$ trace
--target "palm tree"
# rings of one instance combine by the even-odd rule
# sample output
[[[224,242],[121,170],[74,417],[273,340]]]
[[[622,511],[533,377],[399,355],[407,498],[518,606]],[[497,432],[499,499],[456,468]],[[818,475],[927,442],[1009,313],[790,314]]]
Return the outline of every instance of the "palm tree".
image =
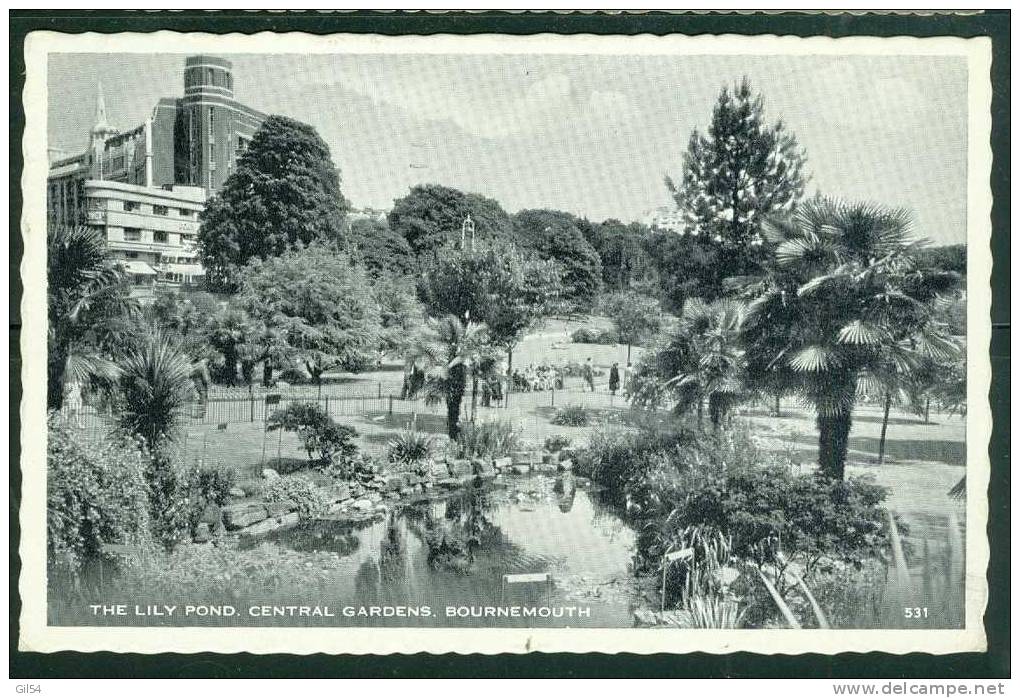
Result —
[[[802,395],[815,407],[819,432],[819,463],[822,473],[843,479],[852,414],[862,384],[880,384],[894,373],[908,374],[922,357],[952,351],[954,345],[932,311],[936,298],[957,283],[957,274],[918,268],[912,254],[924,243],[911,237],[909,213],[869,204],[818,198],[801,205],[791,218],[767,220],[763,229],[776,250],[762,277],[746,281],[745,295],[751,299],[744,328],[749,377],[755,382],[779,382]]]
[[[126,353],[120,364],[121,371],[120,380],[122,408],[120,418],[121,426],[131,432],[140,436],[152,447],[163,438],[173,438],[178,430],[186,404],[196,397],[198,385],[209,382],[203,362],[195,362],[182,346],[180,340],[164,334],[157,328],[140,338]]]
[[[48,371],[47,402],[49,410],[62,408],[66,386],[77,383],[79,387],[110,388],[118,377],[118,368],[110,357],[110,351],[122,344],[125,324],[116,320],[134,314],[137,307],[130,297],[122,271],[109,256],[103,236],[98,230],[85,227],[53,228],[47,231],[48,333]]]
[[[746,392],[742,378],[744,369],[744,352],[740,342],[740,332],[745,313],[744,305],[738,301],[725,299],[708,304],[697,298],[686,301],[675,330],[663,346],[654,354],[652,371],[661,382],[653,391],[659,394],[668,391],[674,400],[677,412],[696,407],[700,424],[703,404],[707,399],[710,420],[714,428],[718,428],[731,407],[743,398]]]
[[[414,343],[406,361],[408,397],[412,399],[417,395],[423,395],[427,405],[445,401],[447,412],[447,427],[449,438],[456,439],[458,435],[462,400],[466,391],[468,379],[485,350],[486,328],[484,324],[465,323],[451,314],[437,321],[430,320],[423,335]]]

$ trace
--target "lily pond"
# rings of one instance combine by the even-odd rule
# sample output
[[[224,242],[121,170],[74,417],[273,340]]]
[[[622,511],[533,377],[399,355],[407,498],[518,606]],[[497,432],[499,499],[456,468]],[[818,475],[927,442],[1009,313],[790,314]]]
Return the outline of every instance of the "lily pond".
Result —
[[[386,513],[361,522],[321,519],[253,538],[242,538],[233,553],[271,551],[273,559],[283,559],[315,581],[296,592],[283,585],[272,593],[230,590],[209,595],[209,584],[198,584],[205,591],[193,597],[186,588],[172,589],[174,599],[154,598],[107,599],[127,604],[126,617],[112,618],[74,612],[60,619],[67,624],[202,625],[430,626],[435,627],[632,627],[634,610],[641,604],[630,568],[636,533],[600,501],[588,481],[567,474],[512,477],[492,485],[471,487],[440,498],[391,505]],[[225,600],[237,610],[230,618],[216,615]],[[197,609],[184,616],[187,604],[213,607],[209,614]],[[170,618],[159,607],[165,603],[178,605]],[[285,606],[310,607],[299,611]]]

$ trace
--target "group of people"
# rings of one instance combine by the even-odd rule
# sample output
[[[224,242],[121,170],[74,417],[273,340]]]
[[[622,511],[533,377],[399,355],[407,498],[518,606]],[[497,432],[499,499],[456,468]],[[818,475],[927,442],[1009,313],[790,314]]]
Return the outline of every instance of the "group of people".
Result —
[[[501,406],[503,398],[503,391],[502,382],[498,376],[491,376],[481,381],[481,407],[492,407],[494,402],[497,406]]]
[[[615,395],[622,385],[621,378],[625,378],[626,369],[622,375],[618,362],[613,362],[609,372],[609,378],[608,387],[611,394]],[[595,380],[596,372],[591,357],[588,357],[581,371],[582,377],[588,390],[595,393]]]
[[[514,391],[523,392],[540,391],[563,388],[563,377],[561,371],[556,367],[546,364],[541,364],[537,367],[530,363],[523,371],[514,368],[512,376],[512,384]]]

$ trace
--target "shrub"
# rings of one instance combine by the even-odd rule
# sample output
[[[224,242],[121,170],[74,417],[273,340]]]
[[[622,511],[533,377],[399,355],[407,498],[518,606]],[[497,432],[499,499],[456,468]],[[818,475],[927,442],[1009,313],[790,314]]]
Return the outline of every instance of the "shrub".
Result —
[[[568,448],[572,442],[571,438],[561,435],[552,435],[554,436],[547,437],[544,444],[545,450],[552,452],[558,452],[565,448]]]
[[[221,506],[225,505],[230,497],[229,492],[236,484],[236,471],[231,468],[217,468],[203,467],[198,470],[197,477],[197,485],[198,495],[204,502],[211,502]]]
[[[388,443],[388,460],[393,464],[404,467],[420,466],[428,461],[435,448],[435,439],[428,434],[417,430],[413,424],[399,433]]]
[[[572,333],[571,338],[572,342],[586,344],[603,344],[614,345],[619,343],[619,336],[617,332],[611,329],[591,328],[580,328]]]
[[[140,543],[148,541],[150,520],[148,490],[143,473],[148,457],[135,441],[114,436],[89,440],[81,429],[67,424],[58,416],[51,416],[48,423],[47,456],[47,547],[49,563],[58,569],[76,575],[86,560],[99,555],[102,543]]]
[[[152,452],[144,473],[149,486],[152,534],[168,551],[188,538],[200,515],[203,504],[199,497],[198,476],[197,470],[180,463],[170,443],[165,440],[158,443]]]
[[[265,487],[263,493],[266,502],[276,502],[293,501],[297,506],[297,510],[301,519],[306,520],[317,516],[325,512],[329,503],[324,494],[313,482],[301,477],[283,477],[269,482]]]
[[[552,419],[552,423],[558,426],[587,426],[590,422],[590,416],[586,408],[579,406],[569,406],[559,410]]]
[[[603,495],[612,503],[621,506],[640,488],[642,479],[661,467],[668,454],[689,443],[692,438],[689,433],[682,431],[645,430],[635,433],[611,434],[597,430],[590,438],[588,447],[577,454],[575,461],[575,471],[604,487]],[[672,480],[663,475],[657,489],[664,489]]]
[[[358,436],[357,431],[351,427],[337,423],[318,404],[309,402],[292,402],[285,407],[274,411],[266,422],[266,431],[274,431],[280,429],[297,433],[308,455],[308,460],[313,461],[313,455],[317,452],[322,463],[330,463],[334,454],[344,457],[352,457],[358,448],[351,441]]]
[[[495,458],[502,457],[520,448],[520,434],[515,431],[511,422],[502,420],[495,420],[471,424],[467,424],[463,426],[457,440],[457,455],[461,458]]]

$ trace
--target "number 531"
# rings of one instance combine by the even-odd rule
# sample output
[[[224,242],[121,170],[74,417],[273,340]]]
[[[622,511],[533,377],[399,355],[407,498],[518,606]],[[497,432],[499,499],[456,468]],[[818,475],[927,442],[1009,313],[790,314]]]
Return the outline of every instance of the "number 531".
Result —
[[[904,617],[907,619],[913,619],[928,618],[928,607],[906,607],[904,610]]]

